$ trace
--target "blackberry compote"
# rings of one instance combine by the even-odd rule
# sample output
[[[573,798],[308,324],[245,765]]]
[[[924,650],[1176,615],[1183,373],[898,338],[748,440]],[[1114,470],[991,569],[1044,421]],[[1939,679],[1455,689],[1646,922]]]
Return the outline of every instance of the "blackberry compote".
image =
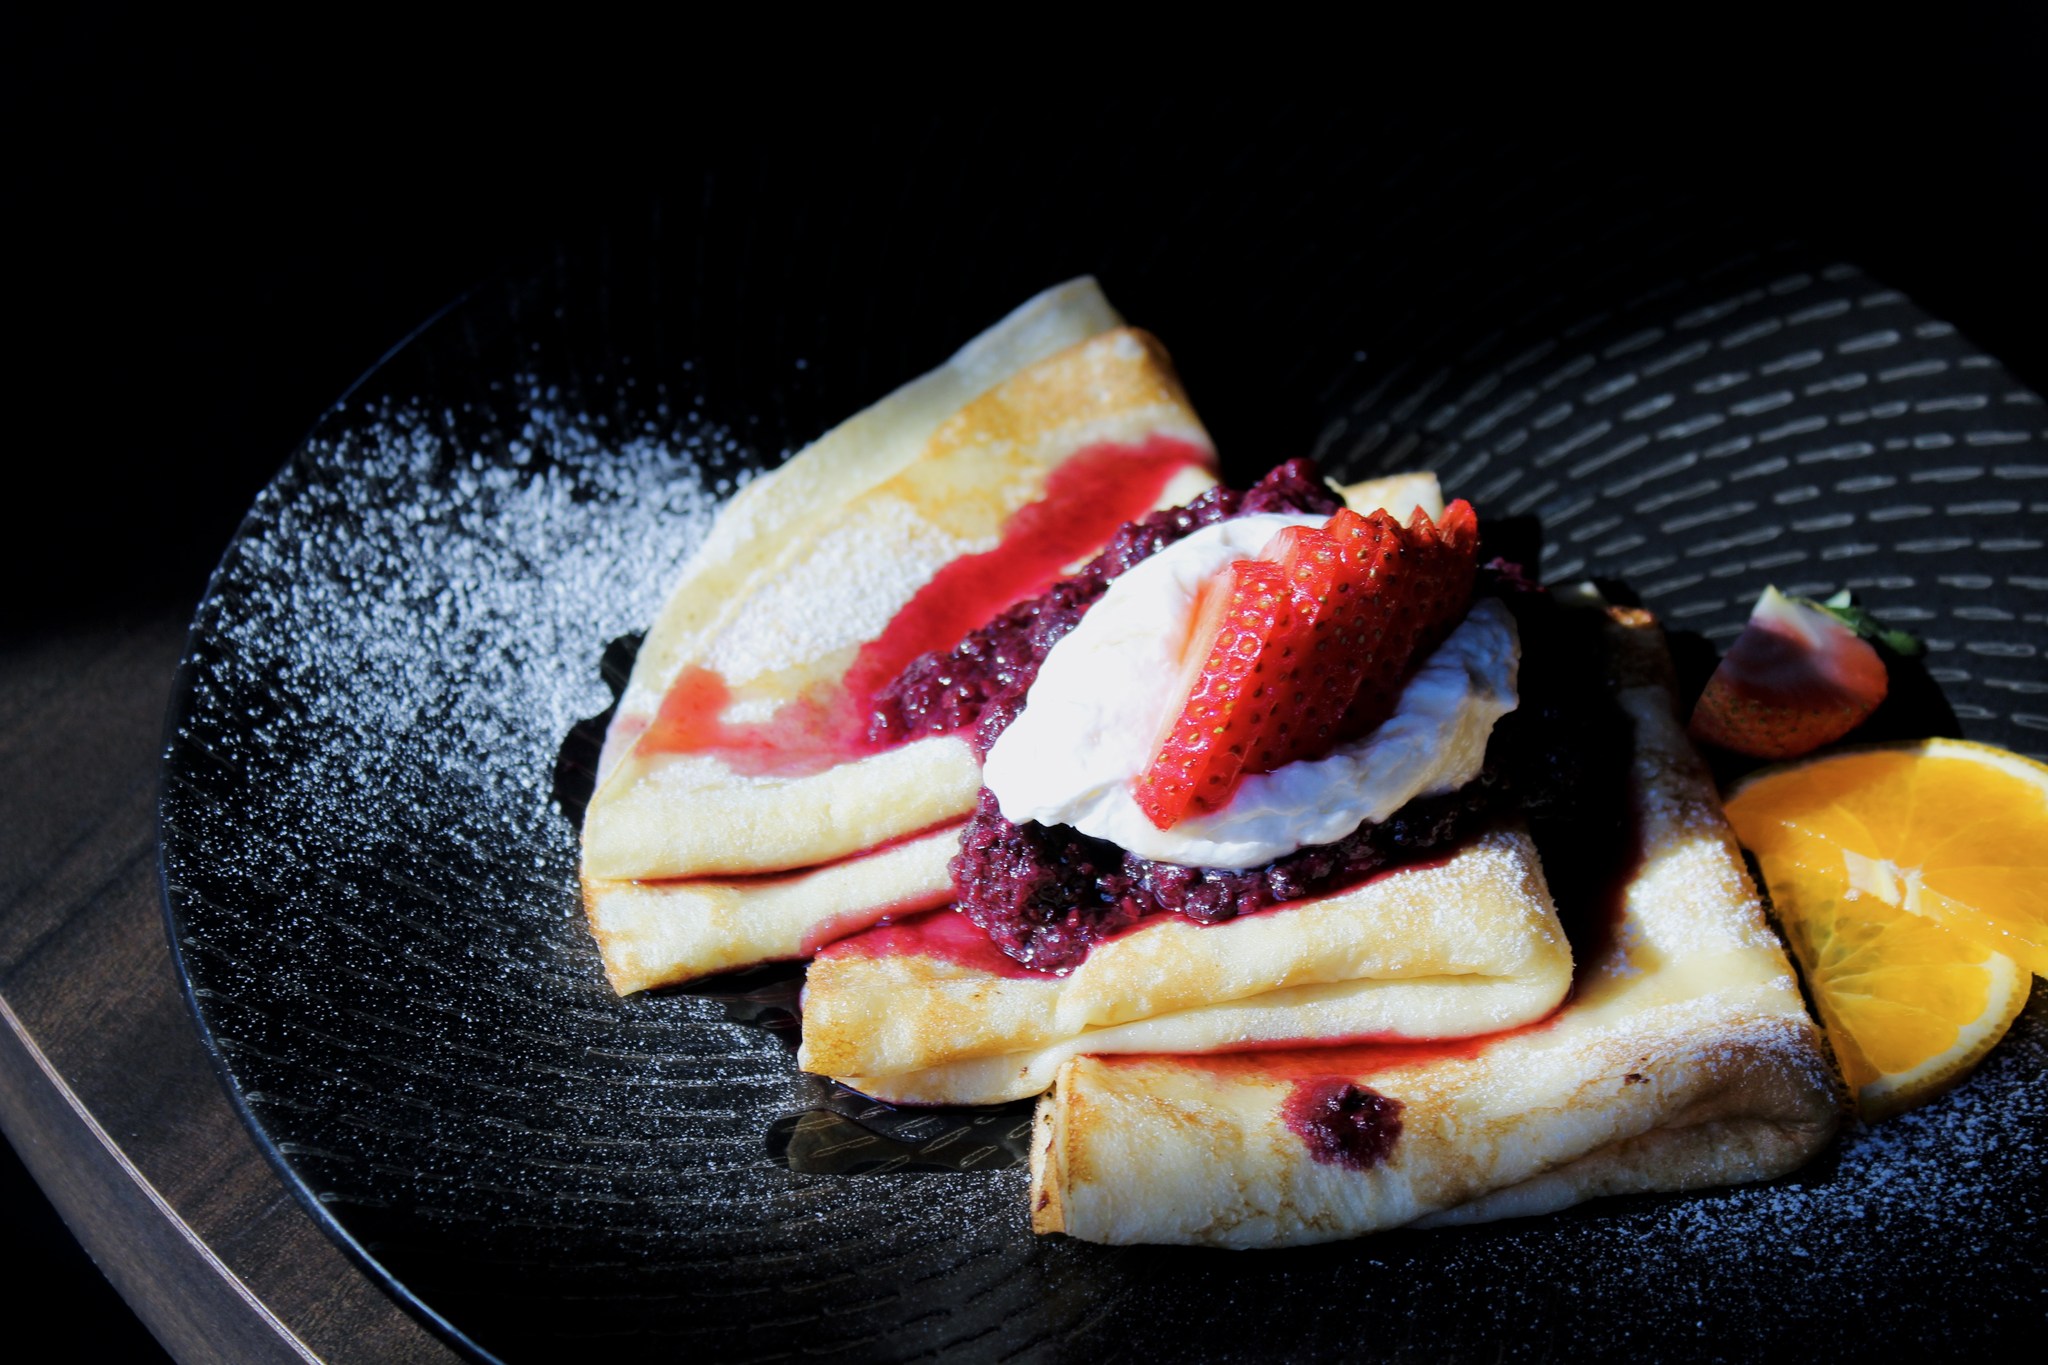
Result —
[[[1156,512],[1122,526],[1095,558],[1036,597],[1010,607],[948,651],[923,654],[875,696],[866,733],[870,743],[883,744],[976,728],[986,711],[1007,701],[1020,705],[1046,655],[1122,573],[1201,528],[1246,515],[1273,513],[1329,515],[1342,505],[1310,460],[1298,459],[1280,465],[1246,491],[1216,485],[1183,506]],[[1001,727],[990,733],[977,727],[978,748],[984,755]]]

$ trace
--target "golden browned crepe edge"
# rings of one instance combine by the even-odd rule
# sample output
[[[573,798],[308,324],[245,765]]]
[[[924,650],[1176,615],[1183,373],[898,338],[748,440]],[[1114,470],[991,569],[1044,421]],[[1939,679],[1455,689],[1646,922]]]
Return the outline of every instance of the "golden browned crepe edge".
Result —
[[[858,931],[888,916],[913,913],[946,903],[953,889],[947,863],[958,850],[961,825],[953,824],[862,855],[814,868],[765,877],[654,882],[584,880],[582,887],[588,923],[613,990],[624,995],[765,962],[806,958],[821,942]]]
[[[1024,368],[1123,323],[1092,277],[1082,276],[1041,291],[964,345],[944,362],[842,422],[779,466],[748,481],[725,504],[705,539],[671,587],[640,645],[600,762],[600,785],[686,663],[702,654],[704,637],[727,608],[767,571],[789,541],[803,536],[839,507],[894,474],[919,455],[940,425],[965,405]]]
[[[581,876],[582,899],[608,978],[620,995],[686,981],[711,973],[804,954],[808,946],[834,929],[845,932],[933,894],[929,869],[860,853],[840,862],[869,861],[872,876],[850,880],[828,863],[817,878],[801,868],[779,875],[642,880]],[[731,589],[752,562],[746,539],[798,533],[842,501],[883,480],[913,456],[891,451],[884,433],[894,409],[929,407],[936,372],[906,386],[742,489],[728,505],[643,643],[632,685],[660,701],[649,673],[670,678],[680,669],[692,631],[702,631],[705,608],[689,599]],[[993,383],[1007,377],[1020,356],[1063,349],[1080,329],[1105,330],[1121,323],[1090,279],[1083,278],[1044,292],[963,349],[947,366]],[[1434,475],[1423,472],[1371,478],[1337,490],[1357,510],[1386,506],[1404,517],[1416,505],[1439,517],[1444,503]],[[1180,505],[1214,481],[1209,472],[1190,469],[1174,478],[1158,505]],[[964,783],[962,761],[949,752],[924,793],[951,809],[942,792]],[[808,925],[786,924],[789,882],[797,880],[816,898]],[[764,916],[748,907],[763,901],[780,903]]]

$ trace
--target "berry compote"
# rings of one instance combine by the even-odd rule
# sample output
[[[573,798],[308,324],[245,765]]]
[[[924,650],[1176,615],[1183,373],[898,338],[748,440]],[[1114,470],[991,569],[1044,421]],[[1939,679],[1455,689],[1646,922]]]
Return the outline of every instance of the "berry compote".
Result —
[[[870,743],[885,744],[974,728],[983,754],[1017,711],[1051,646],[1067,634],[1120,574],[1201,528],[1241,516],[1265,513],[1329,515],[1343,505],[1309,460],[1297,459],[1278,466],[1248,490],[1213,487],[1183,506],[1153,513],[1119,527],[1099,555],[1040,595],[1010,607],[948,651],[923,654],[875,695],[867,732]],[[1002,722],[992,730],[978,724],[991,708],[1007,708]]]
[[[1282,1108],[1283,1121],[1304,1143],[1314,1161],[1365,1171],[1389,1158],[1402,1133],[1403,1102],[1339,1076],[1296,1082]]]
[[[985,788],[951,865],[958,908],[1012,959],[1029,968],[1060,973],[1082,961],[1091,945],[1152,915],[1172,912],[1208,925],[1355,884],[1376,873],[1446,852],[1512,811],[1553,829],[1612,824],[1616,816],[1596,795],[1626,788],[1627,729],[1603,687],[1587,685],[1588,642],[1557,607],[1513,565],[1498,560],[1481,571],[1475,591],[1501,597],[1517,617],[1522,636],[1521,705],[1497,725],[1480,776],[1455,792],[1414,799],[1384,821],[1362,826],[1337,842],[1305,848],[1250,869],[1199,868],[1145,859],[1067,826],[1009,822]],[[1292,460],[1248,490],[1213,488],[1188,504],[1125,524],[1094,560],[1038,597],[1016,605],[945,653],[925,654],[876,696],[868,737],[878,743],[967,730],[983,755],[1018,713],[1046,655],[1120,574],[1194,531],[1238,516],[1271,512],[1328,515],[1341,505],[1309,460]]]

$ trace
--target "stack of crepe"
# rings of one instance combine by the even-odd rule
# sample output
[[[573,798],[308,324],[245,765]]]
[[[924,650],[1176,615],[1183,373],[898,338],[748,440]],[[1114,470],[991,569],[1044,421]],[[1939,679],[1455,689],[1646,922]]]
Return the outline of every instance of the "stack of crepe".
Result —
[[[950,561],[995,547],[1007,521],[1077,455],[1179,441],[1193,461],[1157,490],[1155,506],[1177,505],[1211,482],[1212,448],[1156,341],[1122,325],[1090,280],[1036,297],[939,368],[834,430],[731,502],[646,638],[610,732],[584,831],[585,906],[611,982],[622,994],[770,960],[812,956],[800,1063],[881,1099],[980,1104],[1050,1091],[1041,1107],[1032,1178],[1037,1226],[1097,1240],[1267,1244],[1349,1234],[1422,1217],[1504,1217],[1623,1188],[1681,1188],[1775,1173],[1825,1140],[1834,1113],[1826,1059],[1656,682],[1623,693],[1636,724],[1646,855],[1618,945],[1585,970],[1571,1006],[1572,958],[1527,831],[1509,820],[1452,854],[1342,891],[1208,928],[1165,914],[1104,943],[1065,976],[1028,972],[917,929],[922,914],[978,934],[950,910],[949,862],[981,786],[975,751],[958,734],[927,737],[790,771],[763,771],[721,753],[647,743],[679,678],[715,673],[728,723],[757,722],[839,685],[860,654]],[[1370,1048],[1323,1049],[1405,1106],[1404,1135],[1377,1168],[1359,1172],[1318,1162],[1276,1116],[1287,1084],[1209,1055],[1346,1040],[1466,1039],[1534,1025],[1486,1048],[1381,1076]],[[1343,489],[1353,507],[1442,510],[1430,477]],[[1637,675],[1653,675],[1647,646],[1621,652]]]
[[[1329,1240],[1403,1225],[1440,1226],[1549,1212],[1606,1194],[1687,1190],[1773,1178],[1803,1165],[1832,1137],[1841,1107],[1834,1067],[1747,874],[1707,772],[1675,719],[1668,655],[1647,613],[1617,611],[1608,630],[1611,673],[1633,732],[1632,784],[1637,859],[1619,891],[1618,920],[1580,970],[1570,1003],[1535,1027],[1433,1056],[1391,1047],[1337,1048],[1261,1058],[1077,1057],[1065,1062],[1037,1115],[1031,1166],[1034,1227],[1096,1241],[1261,1247]],[[1398,1130],[1382,1160],[1349,1163],[1319,1158],[1284,1117],[1294,1087],[1321,1081],[1357,1087],[1396,1105]]]

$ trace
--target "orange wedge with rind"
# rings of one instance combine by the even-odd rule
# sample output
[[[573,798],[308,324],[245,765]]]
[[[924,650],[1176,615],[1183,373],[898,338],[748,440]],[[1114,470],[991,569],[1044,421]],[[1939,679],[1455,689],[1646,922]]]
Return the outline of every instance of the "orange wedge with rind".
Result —
[[[1934,740],[1842,752],[1757,774],[1735,790],[1726,809],[1739,838],[1755,853],[1811,995],[1864,1117],[1877,1119],[1930,1098],[1963,1078],[2008,1029],[2029,995],[2029,971],[2048,972],[2048,767],[2000,749],[1961,741]]]
[[[2006,1032],[2028,999],[2031,976],[2010,958],[1984,949],[1929,920],[1867,894],[1851,894],[1842,882],[1767,856],[1759,860],[1781,924],[1861,1116],[1872,1122],[1922,1103],[1962,1080]]]

